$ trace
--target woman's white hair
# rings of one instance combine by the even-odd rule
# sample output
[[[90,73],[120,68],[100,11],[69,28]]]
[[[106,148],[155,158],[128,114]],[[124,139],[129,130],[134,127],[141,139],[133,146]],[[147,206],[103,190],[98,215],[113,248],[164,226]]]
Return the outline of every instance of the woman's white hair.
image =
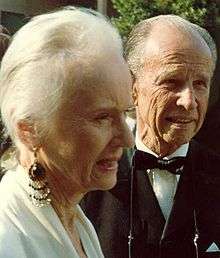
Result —
[[[132,30],[128,38],[126,45],[125,51],[125,55],[129,65],[131,71],[135,77],[139,74],[147,57],[144,52],[145,48],[144,46],[150,34],[154,24],[158,22],[162,22],[172,26],[176,26],[181,31],[191,34],[199,34],[200,38],[205,41],[211,52],[212,57],[214,66],[215,67],[217,60],[217,52],[216,45],[210,34],[209,34],[207,30],[176,15],[161,15],[146,19],[138,23]]]
[[[3,59],[0,74],[0,104],[2,119],[8,131],[14,142],[18,141],[15,131],[16,124],[20,121],[24,120],[29,122],[30,124],[36,121],[40,126],[38,133],[43,136],[50,131],[52,121],[60,107],[68,87],[74,87],[73,83],[79,83],[80,78],[86,73],[85,69],[91,70],[94,60],[106,61],[113,55],[122,55],[122,46],[121,39],[117,31],[102,15],[90,10],[72,7],[67,7],[63,9],[52,13],[40,15],[35,17],[18,31],[15,35]],[[71,72],[68,70],[68,64],[71,65]],[[71,76],[72,81],[70,82],[67,76]],[[92,72],[96,71],[94,66]]]

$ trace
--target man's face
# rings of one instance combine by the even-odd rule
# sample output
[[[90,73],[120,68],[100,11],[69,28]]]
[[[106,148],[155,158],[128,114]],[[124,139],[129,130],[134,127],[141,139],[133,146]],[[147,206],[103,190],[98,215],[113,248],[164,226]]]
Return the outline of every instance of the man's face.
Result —
[[[162,145],[167,145],[167,149],[174,150],[181,145],[190,141],[193,136],[197,133],[203,123],[208,104],[209,90],[213,66],[210,52],[208,46],[198,38],[190,38],[184,34],[179,32],[175,29],[165,30],[167,35],[164,35],[164,28],[158,28],[156,27],[146,44],[145,54],[146,58],[144,66],[134,85],[134,91],[135,101],[137,105],[138,133],[144,144],[160,154]],[[159,144],[159,147],[151,146]]]

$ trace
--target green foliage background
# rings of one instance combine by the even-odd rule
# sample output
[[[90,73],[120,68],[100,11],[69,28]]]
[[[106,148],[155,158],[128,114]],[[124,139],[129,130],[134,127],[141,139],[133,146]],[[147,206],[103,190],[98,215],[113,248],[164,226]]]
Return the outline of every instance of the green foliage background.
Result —
[[[122,36],[126,38],[132,27],[140,21],[147,18],[161,14],[175,14],[187,19],[192,22],[211,30],[216,26],[217,20],[219,16],[220,11],[220,7],[216,0],[112,0],[113,6],[119,14],[117,18],[112,18],[113,22],[119,30]]]

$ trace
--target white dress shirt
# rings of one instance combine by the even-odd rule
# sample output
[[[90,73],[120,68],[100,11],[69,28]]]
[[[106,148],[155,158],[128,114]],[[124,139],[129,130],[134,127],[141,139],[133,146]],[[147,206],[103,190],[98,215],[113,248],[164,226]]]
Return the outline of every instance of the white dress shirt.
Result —
[[[180,175],[175,175],[166,170],[161,170],[157,168],[158,169],[149,169],[145,172],[149,174],[148,175],[152,186],[156,197],[160,206],[162,212],[166,220],[167,220],[168,217],[170,213],[172,207],[174,195],[175,195]],[[174,157],[181,156],[181,157],[185,157],[187,153],[189,145],[189,143],[186,143],[179,147],[175,152],[168,156],[164,157],[163,158],[163,159],[168,160]],[[159,157],[159,155],[158,155],[145,146],[136,133],[136,137],[135,141],[137,149],[146,152],[155,156],[155,157]]]
[[[0,194],[1,198],[0,207],[0,258],[80,258],[59,218],[51,205],[39,208],[32,205],[27,191],[28,185],[28,177],[26,171],[21,167],[19,165],[15,171],[8,171],[0,183]],[[75,222],[75,225],[78,231],[83,248],[88,258],[102,258],[104,257],[95,231],[92,225],[78,205],[77,206],[77,218]]]

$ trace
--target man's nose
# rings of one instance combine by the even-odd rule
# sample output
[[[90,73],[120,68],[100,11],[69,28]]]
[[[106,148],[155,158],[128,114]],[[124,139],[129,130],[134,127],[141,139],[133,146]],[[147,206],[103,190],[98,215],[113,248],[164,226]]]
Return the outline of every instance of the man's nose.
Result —
[[[134,146],[134,137],[132,132],[127,124],[125,120],[123,121],[121,121],[121,123],[117,125],[114,131],[114,139],[112,141],[112,145],[116,147],[130,148]]]
[[[176,102],[177,106],[182,106],[185,110],[189,111],[195,109],[197,106],[197,98],[194,90],[192,85],[186,85],[178,94],[178,98]]]

